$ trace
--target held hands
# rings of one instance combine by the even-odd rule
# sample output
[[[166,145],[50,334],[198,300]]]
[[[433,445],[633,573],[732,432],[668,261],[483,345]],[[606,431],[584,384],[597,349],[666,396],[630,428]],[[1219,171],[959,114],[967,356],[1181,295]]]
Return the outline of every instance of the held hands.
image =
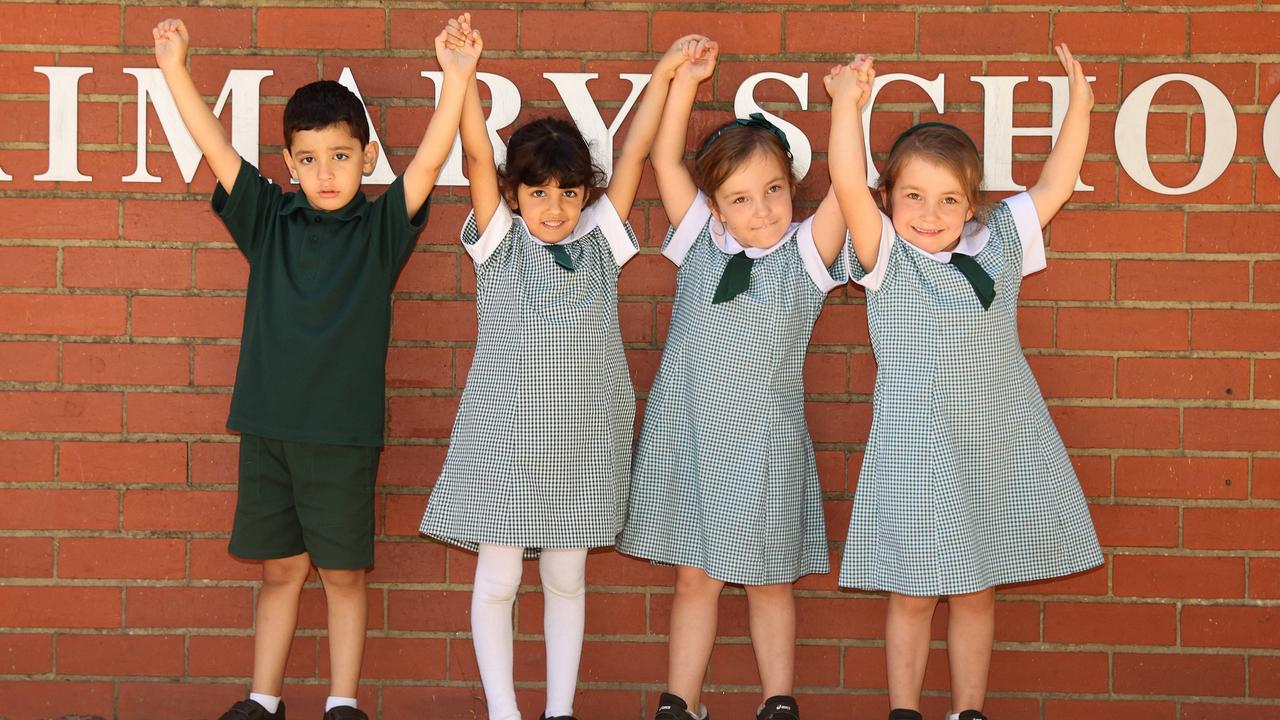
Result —
[[[832,99],[837,102],[853,100],[858,110],[862,110],[870,100],[875,76],[874,58],[868,55],[859,54],[847,65],[834,66],[824,78],[824,85]]]
[[[683,63],[679,65],[676,73],[677,77],[686,78],[698,83],[710,78],[714,71],[719,51],[718,43],[700,35],[689,35],[677,41],[684,59]]]
[[[187,50],[189,45],[189,36],[182,19],[164,19],[152,31],[155,44],[155,55],[159,68],[164,71],[185,66]]]
[[[712,43],[709,39],[704,36],[696,34],[690,34],[677,39],[667,51],[659,60],[655,67],[653,75],[657,77],[664,77],[668,80],[673,79],[677,71],[689,58],[686,47],[696,48],[699,43]]]
[[[441,68],[446,72],[460,72],[469,73],[474,71],[483,48],[483,43],[479,29],[472,28],[470,13],[464,13],[456,18],[451,18],[446,26],[435,39],[436,55]]]
[[[1067,46],[1063,43],[1054,48],[1068,78],[1070,88],[1068,109],[1078,109],[1083,112],[1088,113],[1094,105],[1094,94],[1079,61],[1075,60]]]

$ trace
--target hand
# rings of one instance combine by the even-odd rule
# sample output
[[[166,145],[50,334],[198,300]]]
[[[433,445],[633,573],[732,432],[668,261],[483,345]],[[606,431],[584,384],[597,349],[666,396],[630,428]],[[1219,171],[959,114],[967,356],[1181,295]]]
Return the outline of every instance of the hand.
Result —
[[[1094,98],[1091,86],[1079,62],[1075,60],[1065,43],[1055,46],[1055,51],[1069,80],[1069,108],[1079,107],[1085,112],[1089,112],[1094,104]]]
[[[870,56],[859,54],[847,65],[834,66],[824,79],[824,85],[834,101],[853,100],[858,110],[862,110],[870,100],[875,76],[874,59]]]
[[[435,40],[437,60],[445,72],[453,71],[470,72],[474,71],[483,48],[483,42],[479,30],[472,28],[470,14],[466,13],[451,19]]]
[[[155,47],[155,53],[158,65],[163,71],[177,67],[185,67],[187,51],[189,44],[189,36],[184,24],[180,19],[164,19],[152,31]]]
[[[677,76],[686,77],[696,82],[701,82],[711,77],[714,71],[719,49],[718,43],[701,36],[695,36],[699,39],[683,44],[682,51],[686,61],[678,67]]]
[[[696,34],[690,34],[677,39],[657,63],[653,73],[655,77],[665,77],[669,80],[674,78],[677,69],[688,60],[685,50],[687,46],[696,46],[698,42],[709,42],[709,39],[704,36]]]

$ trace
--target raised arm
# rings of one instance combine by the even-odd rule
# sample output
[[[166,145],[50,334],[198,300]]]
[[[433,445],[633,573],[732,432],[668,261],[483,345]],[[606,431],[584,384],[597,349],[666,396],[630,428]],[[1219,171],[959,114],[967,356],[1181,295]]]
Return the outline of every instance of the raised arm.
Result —
[[[867,170],[864,149],[864,133],[861,111],[869,100],[875,73],[873,58],[859,54],[849,66],[836,66],[823,81],[832,99],[831,127],[828,150],[828,163],[833,192],[851,235],[854,252],[862,268],[869,272],[874,266],[878,255],[881,233],[882,217],[867,183]]]
[[[1034,203],[1041,226],[1045,226],[1072,195],[1084,159],[1089,133],[1090,115],[1094,102],[1092,89],[1079,62],[1075,60],[1065,43],[1054,48],[1069,80],[1070,91],[1068,106],[1059,134],[1036,183],[1028,192]]]
[[[620,217],[625,219],[630,212],[643,170],[644,162],[653,146],[666,103],[669,90],[677,69],[686,59],[685,46],[691,44],[695,45],[700,41],[705,43],[707,38],[697,35],[687,35],[675,41],[656,65],[639,106],[635,112],[619,156],[614,164],[607,192],[607,196]]]
[[[184,23],[176,18],[161,21],[152,31],[157,62],[185,126],[202,152],[219,182],[226,192],[231,193],[241,165],[241,158],[227,139],[222,126],[198,92],[186,65],[189,35]]]
[[[697,189],[684,162],[684,156],[689,122],[698,85],[713,74],[718,52],[718,43],[702,39],[691,45],[686,44],[683,49],[686,61],[679,66],[670,87],[650,159],[654,169],[664,210],[671,224],[678,227],[697,195]]]
[[[443,86],[437,103],[422,140],[403,176],[403,182],[406,210],[410,217],[414,216],[426,201],[447,158],[457,134],[468,87],[474,80],[475,68],[483,46],[479,32],[471,30],[469,13],[449,22],[459,24],[465,30],[457,31],[448,27],[440,32],[435,39],[436,55],[444,74]],[[450,32],[455,40],[450,42]]]

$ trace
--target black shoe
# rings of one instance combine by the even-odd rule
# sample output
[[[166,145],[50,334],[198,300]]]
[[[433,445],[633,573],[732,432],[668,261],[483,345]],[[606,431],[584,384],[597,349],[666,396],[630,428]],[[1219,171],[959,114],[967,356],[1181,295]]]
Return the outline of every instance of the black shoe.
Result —
[[[909,709],[902,709],[900,708],[891,710],[888,720],[923,720],[923,716],[918,711]]]
[[[682,698],[670,693],[662,693],[654,720],[710,720],[709,714],[701,718],[688,710],[687,704]]]
[[[323,716],[323,720],[369,720],[368,716],[363,711],[351,706],[344,705],[335,707],[325,712]]]
[[[768,698],[757,714],[757,720],[799,720],[798,704],[793,696],[780,695]]]
[[[285,720],[285,706],[283,702],[280,703],[276,713],[270,713],[262,705],[255,701],[246,699],[235,703],[228,711],[221,716],[219,720]]]
[[[959,720],[987,720],[989,719],[978,710],[965,710],[960,713]]]
[[[539,720],[578,720],[572,716],[558,716],[548,717],[543,714],[539,716]]]

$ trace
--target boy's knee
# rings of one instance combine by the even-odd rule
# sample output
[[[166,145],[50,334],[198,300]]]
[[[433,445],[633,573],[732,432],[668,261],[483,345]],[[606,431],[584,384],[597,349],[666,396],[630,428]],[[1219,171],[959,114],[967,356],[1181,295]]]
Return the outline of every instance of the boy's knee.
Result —
[[[341,569],[320,569],[319,573],[326,591],[340,591],[363,590],[365,583],[366,571],[362,569],[355,570]]]
[[[264,560],[263,565],[263,578],[264,584],[286,586],[291,585],[302,586],[310,574],[311,566],[309,555],[304,553],[292,557]]]

